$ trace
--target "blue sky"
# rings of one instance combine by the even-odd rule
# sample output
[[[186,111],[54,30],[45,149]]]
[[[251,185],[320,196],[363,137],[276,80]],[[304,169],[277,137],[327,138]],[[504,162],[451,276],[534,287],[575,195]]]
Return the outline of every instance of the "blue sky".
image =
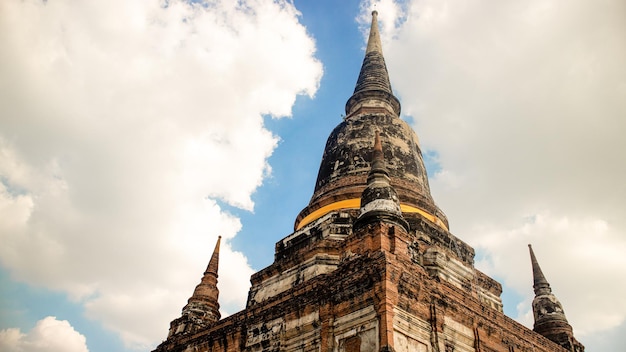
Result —
[[[86,1],[80,3],[9,0],[0,4],[0,106],[0,273],[0,349],[10,351],[126,351],[149,350],[165,338],[170,320],[176,318],[199,280],[218,235],[224,236],[219,283],[223,316],[243,308],[250,274],[272,263],[275,243],[292,232],[294,220],[311,196],[326,138],[340,121],[360,68],[372,3],[359,1],[246,1],[217,1],[204,8],[184,2]],[[404,117],[415,128],[424,151],[434,200],[449,218],[452,232],[477,249],[476,266],[504,284],[505,313],[528,326],[531,322],[532,281],[526,244],[530,242],[578,337],[591,350],[616,350],[626,342],[626,284],[617,278],[626,277],[626,223],[622,215],[626,205],[624,138],[626,102],[626,8],[622,1],[500,1],[387,1],[377,2],[384,52],[394,89],[402,104]]]

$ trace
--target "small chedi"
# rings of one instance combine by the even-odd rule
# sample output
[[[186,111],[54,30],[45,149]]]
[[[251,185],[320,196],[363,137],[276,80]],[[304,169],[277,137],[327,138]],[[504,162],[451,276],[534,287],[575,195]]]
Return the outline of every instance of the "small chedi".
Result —
[[[312,198],[296,218],[294,232],[276,243],[274,263],[253,275],[245,309],[221,320],[219,311],[217,282],[220,239],[199,285],[195,289],[180,317],[172,321],[167,339],[156,348],[157,352],[174,351],[316,351],[376,352],[380,351],[417,352],[489,352],[494,351],[581,352],[585,349],[574,337],[561,305],[552,292],[531,248],[530,252],[536,297],[533,302],[535,325],[532,331],[503,314],[501,297],[501,285],[474,267],[474,249],[450,232],[447,218],[433,201],[418,139],[414,131],[400,117],[400,102],[393,94],[382,50],[377,21],[377,13],[373,12],[370,33],[364,59],[354,92],[346,104],[346,117],[331,133],[326,144]]]

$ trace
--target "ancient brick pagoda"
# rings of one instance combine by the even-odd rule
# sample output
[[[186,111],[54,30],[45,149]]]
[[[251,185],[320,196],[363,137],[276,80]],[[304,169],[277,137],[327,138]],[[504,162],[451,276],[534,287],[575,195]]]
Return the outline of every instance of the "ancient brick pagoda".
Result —
[[[373,12],[370,34],[365,56],[354,93],[347,101],[345,118],[332,132],[327,142],[312,198],[296,219],[294,232],[277,243],[274,263],[253,275],[246,308],[221,320],[219,311],[217,281],[219,240],[202,279],[179,317],[171,322],[168,338],[154,351],[399,351],[439,352],[536,351],[581,352],[585,349],[574,337],[561,305],[552,292],[530,247],[535,293],[533,308],[535,320],[533,331],[502,314],[501,284],[474,268],[474,249],[450,233],[446,216],[435,204],[432,198],[417,136],[407,123],[400,119],[400,103],[392,92],[378,31],[377,13]]]

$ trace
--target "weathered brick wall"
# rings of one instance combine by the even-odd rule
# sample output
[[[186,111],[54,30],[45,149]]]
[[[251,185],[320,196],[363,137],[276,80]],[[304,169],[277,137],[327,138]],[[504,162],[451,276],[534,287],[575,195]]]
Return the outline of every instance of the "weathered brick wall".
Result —
[[[433,246],[450,258],[459,256],[452,248],[440,246],[442,241],[431,239],[428,231],[412,229],[409,234],[399,226],[387,223],[374,223],[362,227],[358,232],[349,234],[341,241],[324,239],[323,235],[303,242],[307,244],[296,248],[293,253],[324,252],[320,248],[340,254],[336,269],[293,284],[287,289],[222,320],[210,328],[192,335],[172,338],[160,345],[157,351],[374,351],[384,350],[441,352],[456,351],[566,351],[561,347],[514,321],[482,300],[476,288],[485,287],[488,292],[498,296],[501,288],[496,282],[476,270],[470,285],[460,286],[431,273],[419,260]],[[256,275],[257,284],[263,286],[263,280],[280,271],[278,265]],[[459,262],[467,263],[467,258],[457,258]],[[437,232],[437,238],[442,239],[442,234]]]

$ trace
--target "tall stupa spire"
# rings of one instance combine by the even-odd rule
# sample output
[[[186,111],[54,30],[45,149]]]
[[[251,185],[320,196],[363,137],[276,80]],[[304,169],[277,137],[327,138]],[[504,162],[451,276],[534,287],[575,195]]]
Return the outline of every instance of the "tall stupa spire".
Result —
[[[353,95],[348,101],[346,105],[346,115],[348,116],[358,111],[361,107],[384,108],[388,110],[397,116],[400,116],[400,104],[397,98],[393,94],[388,73],[383,54],[377,18],[378,12],[373,10],[369,37],[364,58],[361,69]]]
[[[362,193],[368,185],[368,176],[374,167],[371,163],[376,162],[370,153],[376,130],[380,133],[379,137],[387,141],[385,150],[387,162],[385,166],[388,181],[397,193],[402,213],[415,213],[443,229],[448,231],[448,222],[446,216],[435,204],[430,193],[428,179],[416,133],[400,116],[400,101],[393,95],[388,72],[383,55],[376,10],[373,11],[370,31],[364,58],[353,94],[346,103],[346,117],[333,131],[327,140],[312,198],[296,219],[294,227],[297,230],[334,211],[360,209]]]
[[[534,319],[534,326],[533,330],[565,348],[569,351],[576,352],[584,351],[584,347],[574,338],[573,330],[566,318],[562,305],[552,292],[551,288],[540,267],[531,245],[528,244],[533,272],[533,287],[535,294],[532,304]]]

